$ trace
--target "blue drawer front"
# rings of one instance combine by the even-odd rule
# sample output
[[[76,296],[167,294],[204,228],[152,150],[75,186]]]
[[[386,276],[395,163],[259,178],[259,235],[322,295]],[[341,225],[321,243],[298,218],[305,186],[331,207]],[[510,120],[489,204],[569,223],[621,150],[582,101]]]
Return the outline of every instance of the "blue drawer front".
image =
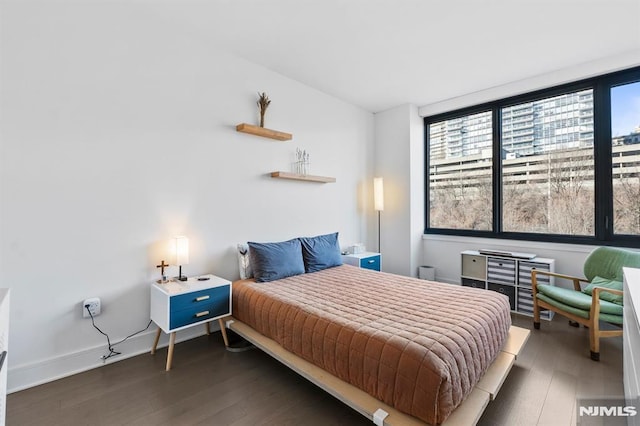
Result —
[[[170,312],[191,308],[198,309],[195,307],[208,305],[213,299],[223,297],[228,297],[229,290],[229,286],[221,286],[179,295],[170,298]]]
[[[230,286],[222,286],[214,288],[173,297],[170,302],[170,328],[174,329],[213,318],[229,314],[229,300]],[[197,298],[203,298],[203,300],[197,300]]]
[[[377,255],[376,256],[372,256],[360,259],[360,267],[373,270],[380,271],[380,257],[381,256]]]

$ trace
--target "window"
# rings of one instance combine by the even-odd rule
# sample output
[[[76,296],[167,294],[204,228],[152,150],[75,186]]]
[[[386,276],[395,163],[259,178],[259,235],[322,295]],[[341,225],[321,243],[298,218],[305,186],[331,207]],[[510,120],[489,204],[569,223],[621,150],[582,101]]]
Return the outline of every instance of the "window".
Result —
[[[456,229],[471,229],[490,230],[492,226],[492,210],[486,206],[492,206],[492,125],[491,112],[489,111],[433,123],[429,127],[429,149],[430,223],[432,227]]]
[[[629,84],[619,85],[611,88],[611,129],[613,201],[614,234],[640,235],[640,81]]]
[[[503,228],[504,232],[524,232],[550,234],[594,236],[595,211],[594,202],[593,101],[581,102],[581,99],[592,99],[592,90],[589,89],[507,107],[501,109],[502,172]]]
[[[435,233],[594,244],[614,244],[640,247],[640,220],[640,67],[629,70],[497,101],[486,104],[425,118],[427,151],[427,186],[426,233]]]

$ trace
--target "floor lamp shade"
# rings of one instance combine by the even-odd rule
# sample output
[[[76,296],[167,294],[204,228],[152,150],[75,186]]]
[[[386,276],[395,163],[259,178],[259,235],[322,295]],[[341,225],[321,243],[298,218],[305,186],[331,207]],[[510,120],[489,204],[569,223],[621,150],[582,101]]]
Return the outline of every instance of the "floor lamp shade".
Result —
[[[383,181],[383,177],[375,177],[373,183],[374,205],[374,209],[377,211],[384,211],[384,200]]]
[[[374,204],[374,208],[378,213],[378,251],[381,252],[381,239],[380,216],[380,212],[384,210],[384,200],[383,181],[383,177],[374,177],[373,186]]]

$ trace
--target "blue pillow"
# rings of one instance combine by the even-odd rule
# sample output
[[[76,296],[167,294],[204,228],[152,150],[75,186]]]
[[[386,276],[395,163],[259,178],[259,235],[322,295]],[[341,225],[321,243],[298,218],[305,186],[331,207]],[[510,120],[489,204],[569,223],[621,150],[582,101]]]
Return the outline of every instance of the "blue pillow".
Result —
[[[340,248],[338,242],[338,233],[336,233],[307,238],[300,238],[302,245],[302,251],[304,262],[306,272],[314,272],[336,266],[342,265],[342,260]]]
[[[250,262],[252,266],[254,276],[257,282],[268,282],[274,280],[304,273],[305,269],[302,255],[301,242],[297,239],[287,241],[274,243],[264,243],[248,242],[250,253]]]

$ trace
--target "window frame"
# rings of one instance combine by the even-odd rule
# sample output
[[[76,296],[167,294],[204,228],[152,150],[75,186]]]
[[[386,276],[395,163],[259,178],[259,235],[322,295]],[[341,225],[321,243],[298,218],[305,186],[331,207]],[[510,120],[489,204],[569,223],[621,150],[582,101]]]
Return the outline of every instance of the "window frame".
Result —
[[[424,234],[449,235],[576,244],[601,245],[611,245],[640,248],[640,235],[613,234],[613,199],[611,125],[611,101],[610,92],[612,87],[636,82],[640,82],[640,66],[624,70],[530,92],[430,116],[424,117],[425,151],[425,226]],[[594,163],[594,236],[575,236],[569,235],[502,231],[502,200],[501,113],[502,108],[578,91],[587,89],[593,89]],[[492,111],[493,140],[492,177],[492,193],[493,197],[492,214],[492,230],[467,230],[430,227],[430,179],[429,124],[473,114],[488,110]]]

